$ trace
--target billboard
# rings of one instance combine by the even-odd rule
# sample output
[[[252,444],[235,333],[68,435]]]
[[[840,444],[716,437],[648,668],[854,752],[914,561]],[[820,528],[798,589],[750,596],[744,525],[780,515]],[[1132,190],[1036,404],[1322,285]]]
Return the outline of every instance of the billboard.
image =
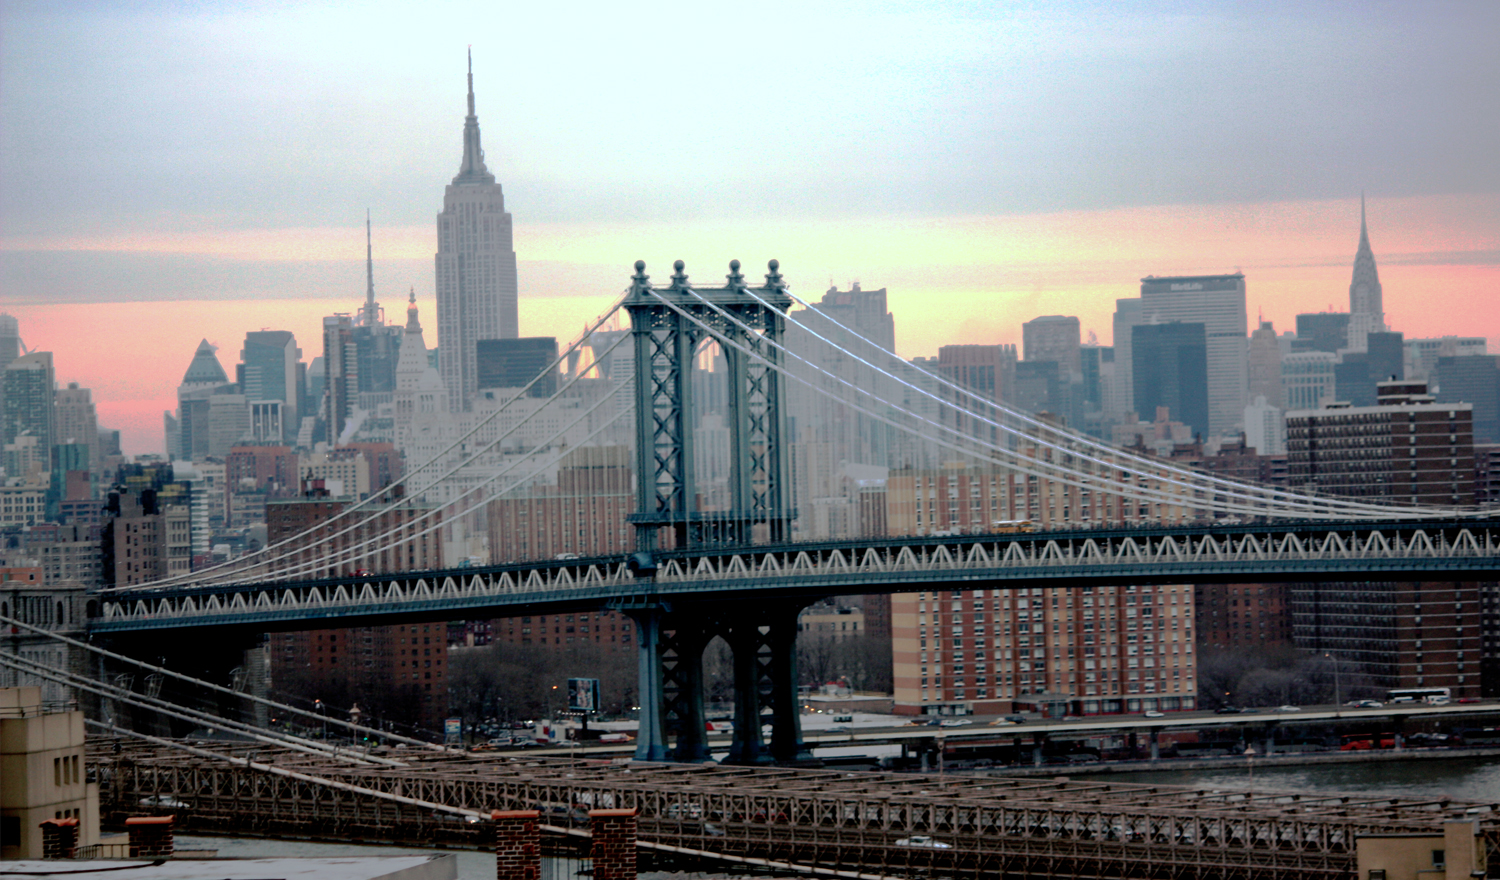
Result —
[[[599,708],[599,680],[590,678],[570,678],[567,683],[569,709],[578,712],[596,712]]]
[[[461,738],[462,734],[462,718],[451,717],[444,720],[444,729],[445,739],[455,741]]]

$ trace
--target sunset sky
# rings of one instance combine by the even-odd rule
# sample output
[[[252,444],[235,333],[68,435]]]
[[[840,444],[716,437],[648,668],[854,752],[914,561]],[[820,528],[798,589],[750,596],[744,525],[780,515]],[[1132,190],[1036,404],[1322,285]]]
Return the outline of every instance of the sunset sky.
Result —
[[[1390,325],[1410,336],[1485,335],[1500,352],[1500,3],[1157,4],[765,3],[744,6],[427,4],[362,7],[293,3],[0,4],[0,309],[15,315],[30,349],[54,351],[59,380],[93,388],[103,426],[122,429],[127,453],[162,451],[162,417],[200,338],[210,339],[231,375],[246,330],[291,329],[308,361],[320,353],[319,318],[356,309],[364,293],[364,210],[373,214],[377,296],[396,322],[413,287],[432,343],[435,216],[461,156],[465,47],[473,44],[478,111],[488,158],[515,218],[523,334],[571,337],[617,299],[637,258],[660,280],[681,257],[693,278],[716,282],[739,257],[754,278],[774,256],[800,296],[815,297],[831,282],[889,288],[901,354],[916,357],[951,342],[1019,342],[1021,323],[1042,314],[1075,314],[1107,344],[1114,299],[1136,295],[1142,275],[1245,271],[1250,311],[1288,330],[1296,312],[1346,308],[1363,190]]]

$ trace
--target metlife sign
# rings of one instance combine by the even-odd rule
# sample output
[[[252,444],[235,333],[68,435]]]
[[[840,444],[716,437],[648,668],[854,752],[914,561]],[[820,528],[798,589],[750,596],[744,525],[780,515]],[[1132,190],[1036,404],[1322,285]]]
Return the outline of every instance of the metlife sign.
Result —
[[[1243,288],[1244,276],[1240,274],[1217,276],[1167,277],[1150,277],[1142,279],[1142,296],[1153,294],[1239,291]]]

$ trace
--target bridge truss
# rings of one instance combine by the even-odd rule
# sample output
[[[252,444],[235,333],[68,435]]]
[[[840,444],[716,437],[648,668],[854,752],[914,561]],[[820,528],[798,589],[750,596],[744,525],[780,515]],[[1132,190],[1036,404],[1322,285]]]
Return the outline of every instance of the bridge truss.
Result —
[[[553,832],[581,834],[583,812],[591,808],[637,808],[642,849],[788,863],[817,872],[849,871],[893,877],[1177,878],[1206,877],[1253,880],[1354,877],[1356,840],[1362,835],[1441,833],[1444,821],[1472,820],[1491,853],[1500,847],[1500,804],[1230,790],[977,776],[921,775],[477,756],[410,756],[405,767],[352,766],[313,756],[256,750],[257,758],[338,784],[322,785],[168,750],[99,740],[89,750],[90,771],[100,784],[103,813],[138,812],[141,804],[156,804],[196,829],[385,840],[411,835],[484,845],[475,825],[446,814],[358,794],[360,789],[482,814],[492,809],[541,809]]]

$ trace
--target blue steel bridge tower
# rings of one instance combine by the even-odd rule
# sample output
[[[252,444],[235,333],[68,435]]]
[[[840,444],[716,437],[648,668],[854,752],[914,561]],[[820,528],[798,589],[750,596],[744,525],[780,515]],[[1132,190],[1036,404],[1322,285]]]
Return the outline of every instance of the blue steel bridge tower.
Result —
[[[785,762],[805,759],[798,716],[795,647],[797,615],[808,600],[667,600],[655,594],[651,579],[658,551],[786,542],[794,512],[789,507],[780,366],[785,312],[792,304],[776,260],[770,260],[764,286],[750,288],[735,259],[723,287],[704,288],[691,285],[680,259],[666,288],[652,288],[643,261],[637,261],[625,307],[630,315],[634,342],[637,482],[636,551],[631,563],[643,587],[635,600],[619,606],[636,620],[640,641],[640,730],[636,757],[648,760],[700,760],[708,756],[703,703],[702,655],[714,636],[723,636],[733,650],[736,701],[734,739],[729,758],[733,763]],[[701,345],[717,337],[727,372],[727,419],[730,459],[727,510],[703,511],[695,478],[693,377]],[[676,732],[676,747],[668,750],[667,733]],[[761,733],[769,725],[769,742]]]

